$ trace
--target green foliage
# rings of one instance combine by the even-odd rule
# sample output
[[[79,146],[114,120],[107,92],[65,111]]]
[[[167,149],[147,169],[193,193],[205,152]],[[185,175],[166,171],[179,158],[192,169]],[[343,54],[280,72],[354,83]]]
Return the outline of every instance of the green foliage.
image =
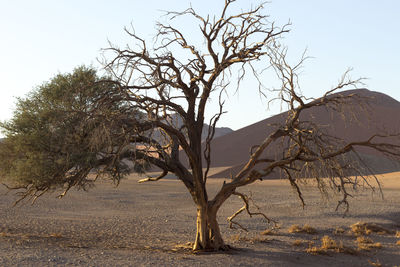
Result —
[[[70,74],[59,74],[30,93],[26,98],[18,99],[17,106],[12,119],[0,125],[6,137],[0,144],[0,179],[14,187],[26,187],[27,195],[31,195],[51,189],[62,188],[68,189],[73,186],[84,188],[92,182],[86,178],[90,173],[95,172],[108,175],[118,180],[130,170],[116,151],[128,142],[128,138],[125,133],[125,128],[130,126],[124,120],[132,116],[137,117],[135,110],[128,102],[124,101],[117,84],[108,79],[98,77],[95,70],[87,67],[78,67]]]

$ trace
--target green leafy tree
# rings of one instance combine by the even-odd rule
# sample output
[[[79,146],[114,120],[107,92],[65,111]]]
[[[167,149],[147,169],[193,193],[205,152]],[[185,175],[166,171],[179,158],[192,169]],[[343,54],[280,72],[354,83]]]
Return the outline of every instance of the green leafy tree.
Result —
[[[70,74],[59,74],[30,93],[26,98],[18,99],[16,110],[12,119],[8,122],[0,124],[6,137],[0,144],[0,177],[13,188],[25,188],[21,199],[29,196],[35,198],[48,190],[57,189],[64,189],[63,195],[73,186],[84,189],[93,183],[93,179],[88,179],[88,175],[93,171],[98,175],[109,175],[118,182],[124,174],[130,170],[129,165],[116,153],[126,142],[124,133],[131,125],[124,120],[128,118],[139,118],[140,116],[130,104],[122,100],[118,86],[103,78],[98,77],[94,69],[85,67],[78,67]],[[135,164],[140,167],[140,162]]]

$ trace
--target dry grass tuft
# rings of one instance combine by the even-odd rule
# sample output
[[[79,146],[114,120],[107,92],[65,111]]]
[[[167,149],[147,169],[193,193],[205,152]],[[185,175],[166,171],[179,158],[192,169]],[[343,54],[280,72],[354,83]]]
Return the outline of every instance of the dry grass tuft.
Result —
[[[344,229],[341,227],[337,227],[333,232],[334,235],[340,235],[345,233],[345,229]]]
[[[379,261],[378,259],[377,262],[373,262],[370,260],[368,260],[369,264],[372,266],[378,267],[382,267],[383,266]]]
[[[61,233],[42,234],[37,234],[19,233],[14,233],[0,232],[0,237],[9,237],[26,239],[37,238],[61,238],[63,237]]]
[[[300,246],[304,244],[304,241],[302,240],[296,240],[291,244],[294,246]]]
[[[241,238],[240,234],[235,234],[237,235],[233,235],[231,238],[232,242],[237,242],[241,240]]]
[[[60,238],[62,238],[63,237],[61,233],[53,233],[49,235],[49,237]]]
[[[316,229],[306,224],[302,227],[296,224],[294,225],[292,225],[288,230],[289,233],[302,233],[313,234],[317,234],[317,233]]]
[[[174,245],[174,246],[171,250],[175,252],[184,251],[191,251],[193,247],[194,244],[192,242],[188,242],[184,244],[178,244]],[[147,249],[151,249],[152,248],[148,246],[144,247]]]
[[[319,247],[313,246],[315,247],[309,247],[306,251],[307,253],[314,254],[327,254],[327,251],[323,249],[322,249]]]
[[[370,251],[372,249],[378,249],[382,248],[382,244],[379,242],[375,243],[370,243],[372,244],[366,243],[358,243],[358,250]]]
[[[400,238],[400,231],[396,231],[395,237],[398,238]]]
[[[338,245],[336,241],[328,236],[326,235],[322,237],[321,242],[321,248],[326,250],[331,249],[335,249],[343,247],[343,245],[342,244]]]
[[[291,233],[295,233],[300,232],[302,228],[298,225],[296,223],[294,226],[293,224],[290,228],[289,226],[288,232]]]
[[[373,243],[372,239],[368,238],[369,237],[359,236],[356,241],[357,241],[357,243],[369,244]]]
[[[275,235],[276,233],[277,232],[273,229],[267,229],[259,234],[264,235]]]
[[[374,248],[382,248],[382,244],[380,242],[374,243],[373,244],[373,240],[370,238],[362,236],[358,236],[356,241],[358,244],[358,250],[364,250],[368,251]]]
[[[382,244],[379,242],[375,242],[377,243],[370,244],[370,247],[373,248],[380,248],[378,249],[382,248]]]
[[[321,238],[321,246],[319,247],[313,246],[315,247],[309,247],[306,251],[307,253],[316,254],[326,254],[331,251],[333,252],[340,253],[344,253],[354,255],[357,253],[355,250],[349,247],[344,246],[342,242],[337,242],[333,239],[327,235]]]
[[[375,233],[383,235],[384,234],[391,234],[392,232],[391,230],[384,228],[378,225],[372,223],[358,222],[352,225],[351,226],[351,231],[356,235],[368,235],[372,233]]]

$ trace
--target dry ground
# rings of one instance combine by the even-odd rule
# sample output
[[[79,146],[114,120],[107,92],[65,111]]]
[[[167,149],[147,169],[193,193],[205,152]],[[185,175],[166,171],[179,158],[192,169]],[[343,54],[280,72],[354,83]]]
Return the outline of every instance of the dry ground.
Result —
[[[400,172],[381,176],[385,199],[368,191],[359,191],[351,201],[350,213],[344,218],[341,212],[335,212],[337,197],[332,195],[331,201],[324,200],[319,192],[306,186],[305,193],[307,206],[303,210],[295,194],[285,181],[276,180],[260,182],[241,191],[246,193],[251,192],[260,209],[270,217],[278,221],[280,228],[265,235],[260,233],[270,228],[261,217],[250,218],[244,214],[238,218],[238,222],[247,227],[249,232],[229,229],[226,218],[243,205],[236,196],[229,200],[220,212],[219,222],[226,242],[238,249],[227,253],[193,254],[185,248],[185,243],[193,241],[195,233],[195,208],[189,195],[181,183],[173,179],[169,179],[155,183],[137,184],[138,178],[132,177],[121,182],[120,186],[116,188],[108,182],[99,182],[96,187],[88,192],[72,191],[62,200],[55,199],[55,195],[44,196],[33,205],[28,204],[12,207],[15,196],[11,191],[8,195],[3,187],[0,191],[0,266],[51,266],[55,265],[88,266],[236,266],[400,266],[400,245],[395,244],[400,238],[400,233],[396,234],[400,229]],[[355,234],[351,232],[350,225],[359,222],[374,223],[390,231],[386,233]],[[315,229],[316,233],[297,232],[289,233],[289,229],[302,228],[305,224]],[[336,242],[338,248],[324,246],[320,240],[325,236]],[[213,192],[221,186],[222,179],[210,180],[209,190]]]

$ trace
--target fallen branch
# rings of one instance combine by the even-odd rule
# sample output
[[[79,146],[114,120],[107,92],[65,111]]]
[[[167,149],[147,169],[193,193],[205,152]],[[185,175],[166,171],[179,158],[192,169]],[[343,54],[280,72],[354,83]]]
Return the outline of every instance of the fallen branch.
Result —
[[[152,181],[157,181],[165,177],[168,173],[168,171],[164,170],[159,176],[155,177],[150,177],[143,179],[139,180],[138,183],[140,183]]]
[[[264,217],[268,224],[273,223],[275,228],[277,225],[277,221],[273,220],[268,217],[263,213],[259,211],[260,209],[254,202],[254,201],[251,197],[239,192],[234,192],[233,195],[236,195],[243,200],[244,204],[245,205],[238,210],[231,216],[226,219],[229,221],[229,228],[234,229],[233,225],[237,225],[239,227],[243,230],[247,232],[248,230],[239,223],[235,221],[233,221],[234,218],[244,211],[248,213],[250,217],[255,216],[260,216]],[[251,201],[253,205],[257,208],[258,212],[251,212],[249,202]]]

